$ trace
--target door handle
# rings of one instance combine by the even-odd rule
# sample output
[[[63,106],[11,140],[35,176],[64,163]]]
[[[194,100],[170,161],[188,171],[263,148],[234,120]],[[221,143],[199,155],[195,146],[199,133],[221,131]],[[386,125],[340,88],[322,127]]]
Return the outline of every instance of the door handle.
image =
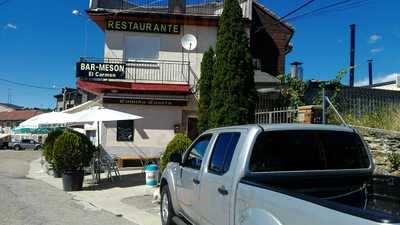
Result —
[[[226,190],[224,186],[222,186],[217,189],[220,194],[223,195],[228,195],[228,191]]]
[[[198,179],[194,178],[193,179],[193,183],[197,185],[198,184],[200,184],[200,181]]]

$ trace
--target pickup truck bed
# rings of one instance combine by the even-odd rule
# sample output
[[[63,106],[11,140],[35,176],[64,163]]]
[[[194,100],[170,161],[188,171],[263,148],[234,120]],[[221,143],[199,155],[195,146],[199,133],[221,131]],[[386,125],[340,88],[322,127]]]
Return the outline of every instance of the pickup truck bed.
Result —
[[[325,182],[326,185],[315,187],[315,183],[311,186],[312,180],[318,180],[321,185],[321,180],[314,177],[306,182],[297,182],[295,178],[284,179],[284,176],[280,175],[279,179],[271,179],[270,174],[267,180],[261,176],[257,177],[246,177],[241,180],[241,184],[249,185],[283,194],[313,203],[325,207],[333,209],[340,212],[381,223],[400,223],[400,178],[388,176],[374,176],[362,183],[360,179],[354,179],[354,177],[346,182],[346,185],[342,182],[347,179],[342,177],[337,180],[331,178],[329,182]],[[331,184],[336,182],[341,186]]]

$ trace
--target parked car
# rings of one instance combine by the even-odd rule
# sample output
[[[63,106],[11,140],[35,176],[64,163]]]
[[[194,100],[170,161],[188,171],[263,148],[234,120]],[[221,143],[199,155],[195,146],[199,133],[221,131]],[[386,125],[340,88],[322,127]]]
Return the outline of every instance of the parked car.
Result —
[[[11,139],[11,135],[9,134],[1,134],[0,132],[0,149],[7,149],[10,141]]]
[[[162,225],[177,224],[228,225],[333,225],[361,225],[400,224],[400,187],[388,187],[390,182],[380,181],[379,186],[374,186],[375,179],[373,175],[374,167],[370,152],[360,135],[352,128],[340,126],[316,125],[296,125],[250,125],[212,129],[199,136],[183,155],[171,154],[171,161],[163,173],[160,187],[161,199],[160,210]]]
[[[41,148],[41,144],[32,139],[22,139],[21,141],[17,141],[9,143],[9,148],[17,150],[28,149],[39,150]]]

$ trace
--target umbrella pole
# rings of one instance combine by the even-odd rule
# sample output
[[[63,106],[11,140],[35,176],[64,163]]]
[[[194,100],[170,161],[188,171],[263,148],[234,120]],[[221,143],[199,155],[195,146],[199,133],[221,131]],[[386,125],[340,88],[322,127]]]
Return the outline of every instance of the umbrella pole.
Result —
[[[98,146],[97,157],[97,162],[99,167],[97,171],[96,170],[97,182],[100,183],[100,169],[101,171],[100,164],[101,166],[100,161],[100,128],[99,121],[97,121],[97,140],[98,144],[97,148]]]

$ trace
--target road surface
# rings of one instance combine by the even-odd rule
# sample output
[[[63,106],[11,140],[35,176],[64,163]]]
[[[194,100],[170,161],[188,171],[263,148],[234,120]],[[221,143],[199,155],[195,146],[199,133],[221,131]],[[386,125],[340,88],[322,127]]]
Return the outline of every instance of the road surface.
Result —
[[[29,170],[30,161],[39,158],[41,153],[40,151],[22,151],[0,150],[0,225],[103,225],[135,225],[124,218],[118,217],[108,212],[86,208],[76,202],[70,195],[59,190],[40,181],[31,179],[25,177]]]

